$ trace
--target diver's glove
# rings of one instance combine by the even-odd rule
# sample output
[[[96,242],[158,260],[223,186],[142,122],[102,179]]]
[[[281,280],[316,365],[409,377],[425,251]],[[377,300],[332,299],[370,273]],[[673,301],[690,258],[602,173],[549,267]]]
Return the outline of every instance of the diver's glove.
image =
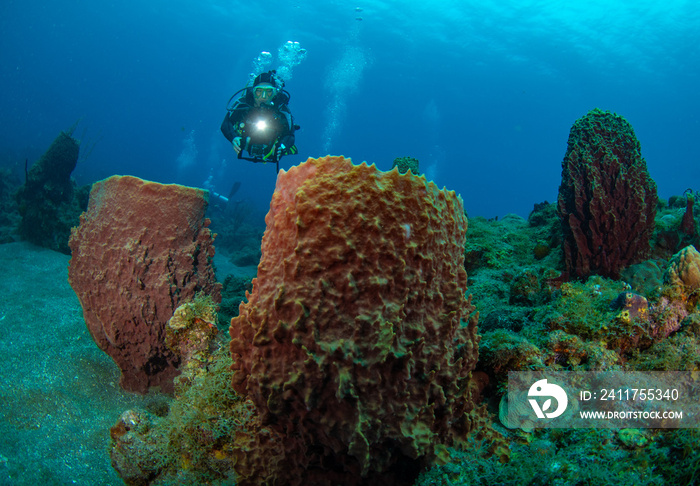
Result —
[[[246,137],[245,144],[243,145],[241,144],[242,140],[242,137],[235,137],[232,142],[233,147],[235,152],[239,155],[241,155],[242,150],[247,149],[248,149],[251,139],[250,137]]]
[[[241,145],[242,138],[240,137],[235,137],[232,141],[232,143],[234,150],[237,153],[235,154],[240,154],[241,150],[242,150]]]

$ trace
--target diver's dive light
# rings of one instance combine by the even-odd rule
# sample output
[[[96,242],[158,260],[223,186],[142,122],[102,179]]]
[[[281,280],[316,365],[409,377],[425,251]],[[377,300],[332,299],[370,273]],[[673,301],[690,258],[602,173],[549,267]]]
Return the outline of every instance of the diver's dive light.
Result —
[[[243,136],[250,139],[248,151],[253,155],[257,155],[266,154],[270,148],[264,146],[272,145],[277,135],[277,130],[274,119],[270,113],[265,112],[256,115],[246,124]]]
[[[255,121],[252,121],[249,126],[250,129],[246,136],[250,137],[251,144],[256,145],[267,145],[273,143],[276,133],[274,127],[268,119],[264,118],[260,118]]]

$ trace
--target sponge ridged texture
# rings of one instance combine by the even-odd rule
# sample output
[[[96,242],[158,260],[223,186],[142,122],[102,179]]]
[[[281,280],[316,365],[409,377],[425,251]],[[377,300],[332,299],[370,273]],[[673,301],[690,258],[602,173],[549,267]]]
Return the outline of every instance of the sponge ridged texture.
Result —
[[[345,482],[388,471],[406,457],[428,463],[438,459],[446,447],[464,440],[477,421],[469,378],[478,358],[477,315],[465,295],[467,280],[463,259],[467,222],[460,197],[420,177],[376,170],[375,165],[355,165],[340,156],[308,161],[279,175],[266,222],[261,259],[251,292],[230,327],[235,389],[253,400],[263,424],[290,441],[286,458],[267,461],[281,471],[245,471],[244,462],[266,464],[250,457],[238,465],[242,483],[258,481],[265,473],[269,484],[301,484],[310,477],[315,463],[342,474]]]
[[[178,373],[179,358],[165,346],[165,326],[179,304],[193,299],[197,292],[206,292],[216,300],[220,299],[212,262],[214,254],[213,238],[204,215],[208,204],[206,191],[177,185],[165,185],[129,176],[113,176],[93,185],[87,211],[81,215],[79,227],[73,228],[69,244],[72,252],[69,270],[69,282],[80,300],[86,324],[97,345],[111,357],[122,371],[120,386],[129,391],[146,393],[150,387],[158,386],[165,391],[173,391],[173,379]]]

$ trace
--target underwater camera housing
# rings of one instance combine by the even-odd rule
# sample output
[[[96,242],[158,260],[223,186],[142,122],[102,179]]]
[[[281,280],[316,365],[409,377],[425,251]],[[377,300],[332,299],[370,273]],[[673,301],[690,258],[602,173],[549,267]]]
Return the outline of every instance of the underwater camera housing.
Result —
[[[279,172],[279,161],[274,150],[274,144],[278,136],[276,122],[273,113],[266,110],[258,113],[249,121],[245,124],[243,132],[243,138],[248,141],[245,150],[249,153],[250,157],[243,157],[243,150],[238,154],[238,158],[256,162],[272,162],[277,164],[277,169]]]
[[[251,147],[257,145],[268,146],[275,142],[278,135],[274,118],[271,113],[261,112],[246,124],[244,130],[244,136],[246,140],[249,138]]]

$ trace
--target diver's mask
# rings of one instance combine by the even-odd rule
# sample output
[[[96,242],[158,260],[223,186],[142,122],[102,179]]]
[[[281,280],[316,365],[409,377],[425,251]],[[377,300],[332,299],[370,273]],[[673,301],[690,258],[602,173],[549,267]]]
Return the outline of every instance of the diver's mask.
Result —
[[[274,87],[270,87],[256,86],[253,90],[255,97],[260,100],[264,102],[268,102],[274,97],[276,93]]]

